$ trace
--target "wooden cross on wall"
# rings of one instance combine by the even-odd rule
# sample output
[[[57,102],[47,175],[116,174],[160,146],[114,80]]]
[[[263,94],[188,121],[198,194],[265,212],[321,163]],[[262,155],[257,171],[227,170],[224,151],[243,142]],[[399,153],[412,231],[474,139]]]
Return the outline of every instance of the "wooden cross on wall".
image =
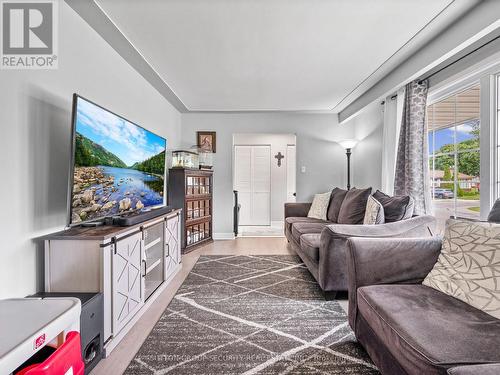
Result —
[[[278,167],[281,167],[281,161],[284,157],[285,156],[280,153],[282,152],[277,152],[279,153],[274,156],[278,161],[277,163]]]

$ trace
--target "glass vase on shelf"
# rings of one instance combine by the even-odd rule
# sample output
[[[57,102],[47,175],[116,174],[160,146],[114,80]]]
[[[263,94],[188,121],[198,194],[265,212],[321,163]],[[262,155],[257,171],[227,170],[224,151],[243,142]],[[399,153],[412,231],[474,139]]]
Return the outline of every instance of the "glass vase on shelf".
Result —
[[[191,149],[189,150],[178,150],[172,152],[172,168],[190,168],[199,169],[199,156],[196,150]]]
[[[200,169],[204,169],[211,170],[213,167],[213,154],[214,153],[209,150],[199,147],[197,151],[198,151],[199,159],[199,167]]]

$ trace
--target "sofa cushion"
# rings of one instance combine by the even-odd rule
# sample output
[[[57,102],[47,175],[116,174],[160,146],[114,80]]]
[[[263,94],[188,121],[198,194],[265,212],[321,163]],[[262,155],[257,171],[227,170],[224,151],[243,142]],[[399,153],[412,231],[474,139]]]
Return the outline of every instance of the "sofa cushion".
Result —
[[[354,188],[348,191],[342,203],[339,213],[337,223],[340,224],[362,224],[364,219],[365,212],[368,198],[370,196],[372,188],[371,187],[366,189],[358,189]]]
[[[446,224],[445,233],[443,244],[438,260],[431,271],[424,280],[423,284],[463,301],[495,317],[500,320],[500,225],[491,223],[449,219]]]
[[[449,375],[496,375],[500,374],[500,363],[495,364],[471,365],[455,367],[447,371]]]
[[[305,217],[287,217],[285,220],[285,224],[286,228],[285,228],[291,235],[292,229],[292,225],[296,223],[324,223],[331,224],[330,222],[318,219]]]
[[[411,218],[413,216],[414,206],[414,199],[409,196],[394,196],[392,197],[378,190],[372,195],[383,205],[384,209],[385,223],[394,222]]]
[[[327,212],[330,200],[331,192],[326,192],[328,193],[315,194],[314,198],[307,216],[310,218],[314,218],[323,220],[327,220]]]
[[[369,196],[367,202],[363,224],[367,225],[382,224],[385,222],[384,209],[381,203],[376,200],[373,196]]]
[[[301,235],[300,240],[300,245],[303,252],[305,254],[314,262],[317,263],[319,262],[320,235],[321,234],[314,233],[312,234],[305,234]]]
[[[333,223],[338,223],[338,217],[340,210],[342,204],[348,191],[337,187],[331,191],[331,196],[330,201],[327,213],[327,220]]]
[[[500,320],[459,300],[420,284],[404,285],[392,285],[361,286],[357,291],[359,313],[394,357],[400,359],[402,366],[410,373],[432,374],[444,372],[446,368],[459,364],[500,362]]]
[[[294,240],[298,243],[300,243],[300,236],[304,234],[308,234],[315,233],[319,234],[330,223],[326,221],[321,222],[311,223],[300,222],[293,224],[291,233]]]

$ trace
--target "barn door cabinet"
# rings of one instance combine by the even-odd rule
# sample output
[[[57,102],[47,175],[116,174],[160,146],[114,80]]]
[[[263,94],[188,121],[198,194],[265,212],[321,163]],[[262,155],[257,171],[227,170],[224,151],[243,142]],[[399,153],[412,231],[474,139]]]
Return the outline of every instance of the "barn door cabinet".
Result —
[[[181,210],[175,210],[168,214],[131,227],[121,227],[105,226],[93,228],[84,228],[76,227],[44,237],[45,243],[45,292],[102,292],[104,297],[104,327],[105,355],[107,356],[156,298],[162,290],[169,287],[169,283],[181,267]],[[155,279],[154,290],[148,283],[148,271],[153,270]],[[156,253],[154,264],[150,264],[151,251]]]
[[[180,214],[176,220],[171,220],[166,222],[165,231],[165,259],[164,268],[165,278],[167,279],[171,278],[178,268],[181,262],[181,229]]]
[[[140,231],[122,239],[116,239],[112,249],[111,269],[112,317],[112,332],[120,332],[123,328],[133,317],[144,304],[144,286],[142,269],[141,268],[144,261],[144,253],[143,232]]]

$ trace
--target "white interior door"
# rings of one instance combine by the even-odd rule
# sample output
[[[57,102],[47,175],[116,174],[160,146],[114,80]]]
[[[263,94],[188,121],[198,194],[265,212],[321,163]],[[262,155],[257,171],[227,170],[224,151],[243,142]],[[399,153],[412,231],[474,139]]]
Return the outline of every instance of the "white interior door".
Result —
[[[270,206],[271,184],[271,168],[270,164],[271,150],[270,145],[260,145],[256,146],[244,145],[235,145],[235,170],[234,189],[239,192],[239,203],[241,204],[239,225],[270,225]]]
[[[270,164],[271,150],[270,146],[253,146],[252,165],[252,186],[253,184],[252,207],[252,225],[270,225],[270,205],[271,183],[271,168]]]
[[[296,202],[296,145],[287,145],[286,157],[287,179],[287,195],[286,202]]]

